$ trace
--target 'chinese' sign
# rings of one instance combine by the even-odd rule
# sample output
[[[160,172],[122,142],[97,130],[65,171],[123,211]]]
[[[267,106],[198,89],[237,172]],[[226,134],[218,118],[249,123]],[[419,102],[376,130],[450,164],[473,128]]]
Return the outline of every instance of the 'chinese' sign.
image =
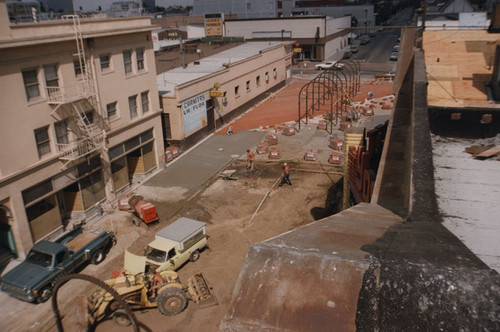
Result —
[[[182,102],[182,108],[184,124],[184,133],[187,134],[197,128],[206,126],[206,119],[207,115],[206,108],[206,99],[205,94],[201,94],[186,100]]]

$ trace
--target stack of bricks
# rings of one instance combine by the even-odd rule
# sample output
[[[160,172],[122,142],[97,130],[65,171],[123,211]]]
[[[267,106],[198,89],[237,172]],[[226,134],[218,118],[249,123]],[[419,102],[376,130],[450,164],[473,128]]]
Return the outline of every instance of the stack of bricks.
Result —
[[[266,142],[261,142],[257,144],[257,153],[260,154],[265,154],[269,152],[269,144]]]
[[[329,163],[332,164],[339,165],[341,164],[342,154],[341,152],[336,151],[332,151],[328,160]]]
[[[291,126],[287,126],[282,129],[282,134],[286,136],[290,136],[295,135],[295,127]]]
[[[342,151],[343,150],[344,142],[343,140],[335,137],[330,139],[329,147],[333,149],[338,151]]]
[[[269,146],[273,145],[277,145],[278,143],[278,138],[276,134],[270,134],[265,136],[265,142],[267,142]]]
[[[317,129],[322,130],[326,130],[327,128],[327,121],[325,120],[320,120],[318,124]]]
[[[309,148],[311,149],[307,149],[304,155],[304,160],[307,161],[316,161],[317,157],[318,149],[316,148]]]
[[[167,149],[165,151],[165,162],[167,163],[173,160],[174,159],[172,151],[171,151]]]
[[[281,157],[280,148],[278,147],[270,147],[269,149],[269,153],[268,158],[271,159],[280,159]]]
[[[374,115],[374,111],[372,106],[368,106],[370,107],[364,107],[362,110],[362,114],[366,116],[372,116]]]
[[[340,125],[339,130],[343,131],[349,128],[351,128],[352,124],[350,121],[343,121],[339,123],[341,124]]]
[[[180,151],[179,147],[171,146],[170,146],[166,148],[166,151],[170,151],[172,154],[173,158],[175,158],[179,156],[180,155]]]

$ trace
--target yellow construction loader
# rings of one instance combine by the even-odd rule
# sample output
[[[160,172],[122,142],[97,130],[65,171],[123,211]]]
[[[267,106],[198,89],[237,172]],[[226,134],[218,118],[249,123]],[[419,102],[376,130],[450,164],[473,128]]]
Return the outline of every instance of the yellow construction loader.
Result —
[[[199,307],[207,307],[218,303],[211,286],[200,272],[192,276],[185,285],[181,283],[176,272],[167,270],[166,271],[147,273],[140,273],[135,275],[124,273],[117,277],[104,282],[113,288],[127,303],[132,310],[158,307],[157,308],[164,315],[175,315],[181,313],[186,307],[189,300],[197,303]],[[126,313],[106,290],[99,288],[87,300],[87,305],[89,312],[90,323],[93,325],[102,320],[112,317],[115,323],[121,326],[127,326],[131,324]]]

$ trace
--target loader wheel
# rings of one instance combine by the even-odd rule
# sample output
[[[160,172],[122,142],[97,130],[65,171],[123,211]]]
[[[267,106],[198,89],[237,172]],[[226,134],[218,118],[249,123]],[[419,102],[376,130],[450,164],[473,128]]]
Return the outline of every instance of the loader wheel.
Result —
[[[180,313],[186,308],[188,300],[187,296],[183,290],[175,287],[171,287],[169,288],[165,288],[158,296],[157,301],[158,310],[164,315],[175,315]]]
[[[91,258],[92,264],[97,265],[99,264],[105,259],[106,255],[103,249],[97,249],[92,256],[92,260]]]
[[[200,255],[200,254],[199,250],[196,250],[192,252],[190,256],[190,261],[193,262],[197,261],[199,259]]]
[[[127,314],[124,309],[118,309],[113,315],[113,321],[118,325],[122,327],[126,327],[131,325],[131,322]]]

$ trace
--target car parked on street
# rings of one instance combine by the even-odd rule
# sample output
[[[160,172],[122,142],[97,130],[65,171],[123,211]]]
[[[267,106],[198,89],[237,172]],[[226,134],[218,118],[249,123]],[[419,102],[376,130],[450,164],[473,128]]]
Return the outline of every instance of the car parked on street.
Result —
[[[351,53],[355,54],[353,53],[358,53],[359,49],[357,46],[351,46],[351,51],[350,49]]]
[[[343,59],[348,59],[352,56],[352,52],[350,51],[345,51],[343,55]]]
[[[370,37],[367,35],[363,35],[360,39],[360,45],[364,45],[369,43],[370,41]]]
[[[393,61],[397,61],[398,57],[398,52],[392,52],[390,56],[390,60]]]
[[[336,61],[327,61],[320,64],[318,64],[314,67],[318,70],[337,69],[339,70],[343,68],[345,64],[339,63]]]
[[[35,244],[28,254],[25,260],[1,277],[1,290],[16,298],[30,302],[42,303],[48,301],[52,295],[52,291],[55,284],[62,277],[73,272],[89,262],[99,264],[104,260],[111,247],[116,243],[116,238],[113,232],[100,228],[84,230],[79,226],[54,241],[43,240]]]

